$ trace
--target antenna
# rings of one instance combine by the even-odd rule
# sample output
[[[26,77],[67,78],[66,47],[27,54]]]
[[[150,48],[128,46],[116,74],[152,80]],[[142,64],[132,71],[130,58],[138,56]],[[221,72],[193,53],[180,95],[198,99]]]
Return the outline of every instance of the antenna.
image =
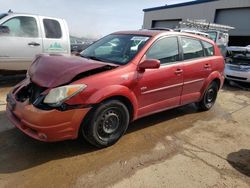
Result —
[[[8,12],[9,13],[13,13],[13,12],[10,8]]]

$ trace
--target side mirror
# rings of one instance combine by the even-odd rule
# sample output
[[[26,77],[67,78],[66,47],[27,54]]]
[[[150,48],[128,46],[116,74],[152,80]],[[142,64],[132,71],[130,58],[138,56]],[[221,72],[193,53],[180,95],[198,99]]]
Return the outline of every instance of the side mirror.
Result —
[[[138,69],[140,71],[145,71],[145,69],[158,69],[160,66],[160,61],[156,59],[148,59],[146,60],[145,60],[139,64]]]
[[[3,33],[7,34],[10,33],[10,30],[8,26],[0,26],[0,34]]]

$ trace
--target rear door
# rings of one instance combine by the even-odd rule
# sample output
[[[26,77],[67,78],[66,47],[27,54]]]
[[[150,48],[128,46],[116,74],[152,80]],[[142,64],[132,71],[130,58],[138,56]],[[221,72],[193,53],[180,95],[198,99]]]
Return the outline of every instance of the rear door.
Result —
[[[42,27],[43,41],[43,51],[44,53],[57,54],[66,54],[70,53],[70,45],[69,36],[66,25],[65,26],[66,23],[61,19],[50,18],[44,17],[40,17],[39,16]]]
[[[199,39],[197,39],[190,37],[181,37],[181,44],[183,55],[183,72],[184,82],[181,100],[181,104],[185,104],[197,101],[200,98],[201,94],[201,90],[203,86],[206,79],[212,71],[212,67],[211,59],[209,56],[212,56],[214,52],[213,49],[213,45],[210,45],[212,44],[206,42],[202,43]],[[209,45],[205,47],[209,50],[210,48],[210,52],[205,51],[203,47],[204,44]],[[210,53],[210,55],[207,55],[207,53]]]
[[[39,31],[38,18],[35,16],[28,16],[24,15],[22,16],[14,16],[8,19],[0,25],[9,27],[10,33],[0,34],[0,69],[17,70],[24,70],[28,68],[36,54],[42,53],[42,40],[40,30]]]
[[[138,73],[138,83],[136,88],[137,92],[139,108],[138,116],[143,116],[149,114],[153,112],[159,111],[177,106],[180,104],[180,100],[183,82],[183,78],[182,63],[178,60],[180,60],[179,48],[178,43],[178,37],[174,36],[162,38],[155,42],[145,55],[145,59],[157,59],[161,61],[161,65],[159,69],[148,69],[142,73]]]

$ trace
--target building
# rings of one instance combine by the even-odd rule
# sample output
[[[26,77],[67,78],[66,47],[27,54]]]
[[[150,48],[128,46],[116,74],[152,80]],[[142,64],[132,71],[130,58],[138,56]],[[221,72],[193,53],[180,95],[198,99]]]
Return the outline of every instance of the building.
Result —
[[[245,46],[250,44],[250,0],[197,0],[189,2],[177,4],[144,9],[144,19],[143,28],[147,29],[157,27],[177,28],[175,27],[179,25],[179,21],[184,21],[188,19],[206,20],[206,22],[212,22],[232,26],[237,29],[230,31],[230,41],[229,45],[238,45]]]

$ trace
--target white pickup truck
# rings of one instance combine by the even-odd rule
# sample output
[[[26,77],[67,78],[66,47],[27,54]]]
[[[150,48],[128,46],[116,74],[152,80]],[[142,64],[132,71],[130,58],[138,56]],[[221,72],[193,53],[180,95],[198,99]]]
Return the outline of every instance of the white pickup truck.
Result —
[[[10,12],[5,14],[0,14],[0,70],[26,70],[30,65],[32,61],[36,54],[48,53],[51,54],[70,54],[70,40],[68,28],[66,21],[63,19],[54,18],[36,15],[15,13]]]

